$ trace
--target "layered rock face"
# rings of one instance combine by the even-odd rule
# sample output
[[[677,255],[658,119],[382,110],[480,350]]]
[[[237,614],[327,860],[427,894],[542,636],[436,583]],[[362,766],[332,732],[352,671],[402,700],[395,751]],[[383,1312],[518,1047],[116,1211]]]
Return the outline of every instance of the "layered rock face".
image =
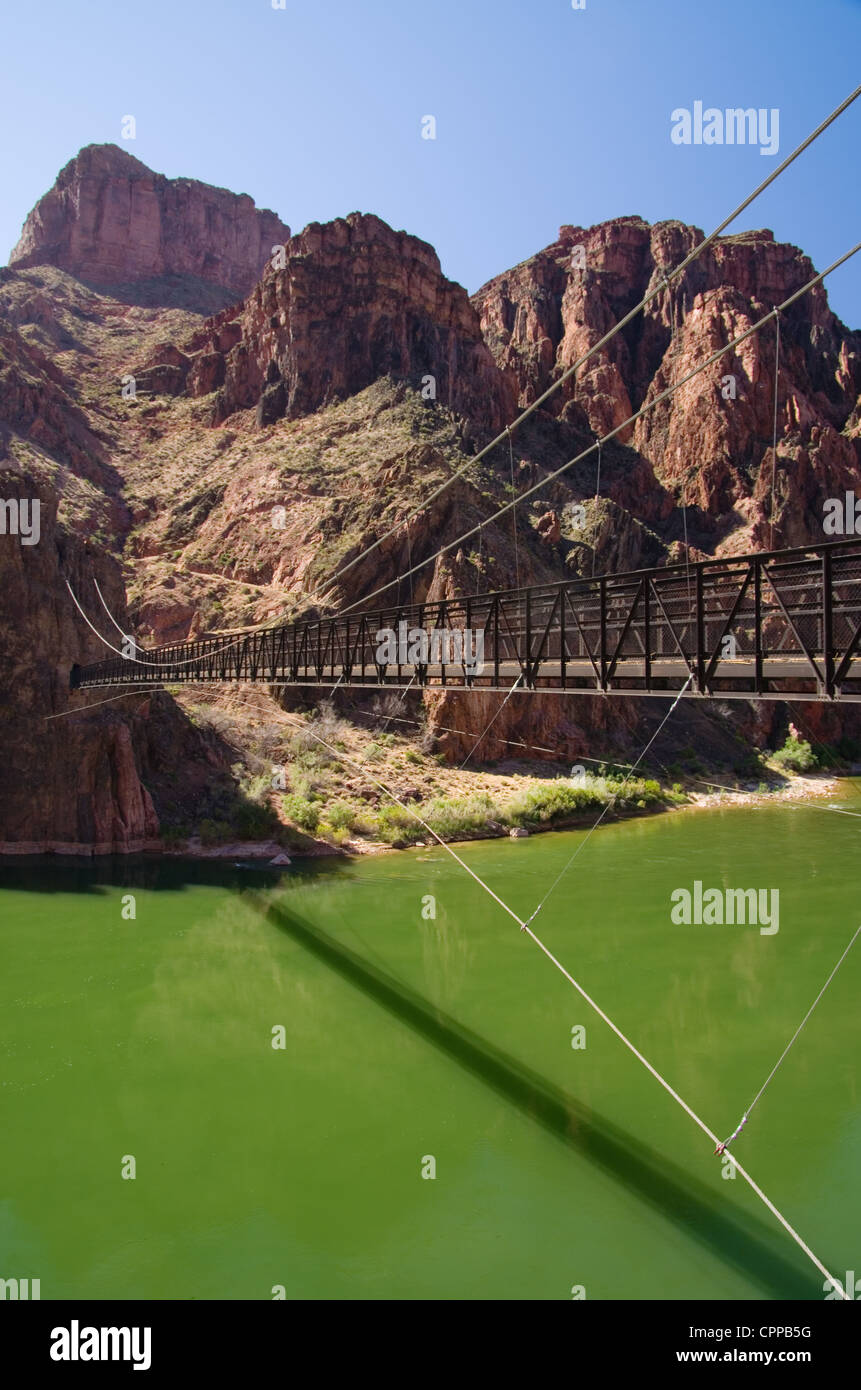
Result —
[[[238,312],[229,309],[214,319],[178,354],[168,344],[147,364],[152,370],[142,378],[156,389],[198,396],[217,390],[216,423],[242,408],[257,407],[259,425],[266,426],[285,416],[296,417],[355,394],[386,374],[410,382],[432,399],[486,428],[497,429],[514,410],[514,392],[483,342],[477,314],[463,288],[443,277],[435,251],[420,239],[393,230],[378,217],[355,214],[324,225],[312,224],[286,244],[283,269],[270,266]]]
[[[285,243],[291,232],[272,211],[257,209],[252,198],[189,179],[169,179],[148,169],[142,162],[114,144],[87,146],[62,169],[53,188],[41,198],[29,215],[8,263],[21,267],[48,263],[95,285],[115,285],[165,276],[190,276],[222,287],[240,298],[256,283],[275,245]]]
[[[776,335],[769,324],[629,427],[628,418],[814,277],[812,263],[796,247],[776,243],[768,230],[718,239],[682,276],[667,284],[664,277],[704,238],[700,230],[673,221],[650,226],[639,218],[622,218],[588,229],[564,226],[555,244],[485,285],[474,297],[485,338],[500,366],[517,378],[520,405],[531,403],[649,292],[655,297],[624,331],[576,370],[547,404],[547,409],[584,420],[598,436],[623,426],[617,437],[651,463],[657,479],[694,512],[693,523],[706,550],[764,548],[822,541],[823,500],[841,493],[861,463],[856,430],[848,428],[861,388],[861,335],[848,332],[830,310],[821,284],[781,314],[776,467],[773,453]],[[642,517],[647,499],[633,496],[618,499]]]

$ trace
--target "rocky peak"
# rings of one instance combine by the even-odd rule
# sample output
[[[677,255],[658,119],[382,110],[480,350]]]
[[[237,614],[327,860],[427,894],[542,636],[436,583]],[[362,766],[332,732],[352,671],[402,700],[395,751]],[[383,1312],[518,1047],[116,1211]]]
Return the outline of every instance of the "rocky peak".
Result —
[[[312,223],[286,243],[282,265],[277,257],[240,307],[211,318],[186,346],[186,363],[168,362],[158,353],[149,361],[154,387],[197,396],[217,391],[215,420],[219,421],[242,408],[256,407],[258,424],[264,427],[285,416],[297,417],[357,393],[385,375],[410,382],[432,399],[486,428],[498,428],[514,410],[514,393],[482,338],[478,316],[464,288],[444,277],[433,247],[403,231],[395,231],[377,216],[354,213],[326,224]]]
[[[20,239],[10,255],[10,265],[21,267],[49,263],[88,283],[101,286],[124,285],[171,276],[191,277],[222,287],[234,300],[246,295],[259,278],[275,246],[289,240],[290,230],[273,212],[257,209],[252,198],[185,178],[167,179],[115,144],[88,145],[62,169],[52,189],[42,197],[26,219]]]

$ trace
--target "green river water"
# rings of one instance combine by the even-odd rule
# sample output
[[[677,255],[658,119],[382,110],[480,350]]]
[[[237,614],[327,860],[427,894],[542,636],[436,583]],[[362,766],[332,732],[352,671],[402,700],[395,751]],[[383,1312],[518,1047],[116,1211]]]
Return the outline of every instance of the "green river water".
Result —
[[[283,871],[186,861],[6,864],[0,870],[0,1109],[0,1277],[40,1278],[42,1298],[269,1299],[280,1285],[288,1298],[570,1299],[579,1285],[588,1299],[824,1298],[821,1276],[740,1178],[725,1179],[713,1146],[502,910],[437,846],[345,863],[308,863]],[[533,924],[548,946],[713,1130],[731,1133],[858,925],[856,817],[825,812],[825,804],[861,812],[861,786],[844,782],[830,803],[687,811],[600,827]],[[737,1142],[738,1157],[834,1275],[861,1268],[861,1098],[858,1081],[861,944],[856,946]],[[460,856],[525,917],[585,835],[568,832],[455,847]],[[670,922],[670,893],[699,879],[705,886],[779,888],[779,932],[763,936],[755,926],[682,926]],[[122,895],[135,895],[136,919],[122,918]],[[436,920],[422,918],[425,895],[436,898]],[[574,1026],[585,1025],[585,1048],[572,1048]],[[121,1177],[127,1155],[135,1159],[135,1180]],[[271,1046],[280,1024],[286,1046]]]

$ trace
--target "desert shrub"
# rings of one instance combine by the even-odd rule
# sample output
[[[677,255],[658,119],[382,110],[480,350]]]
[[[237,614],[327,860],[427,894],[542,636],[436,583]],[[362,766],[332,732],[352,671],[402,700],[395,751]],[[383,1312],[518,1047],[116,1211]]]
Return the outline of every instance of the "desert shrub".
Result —
[[[271,722],[262,727],[255,735],[255,745],[261,755],[268,758],[276,759],[279,752],[284,746],[284,728],[277,723]]]
[[[831,745],[820,745],[815,755],[817,767],[821,769],[831,769],[837,767],[845,760],[839,751],[839,747]]]
[[[405,844],[412,843],[423,837],[423,827],[405,810],[397,805],[387,805],[380,810],[376,819],[376,831],[380,839],[390,844]]]
[[[289,793],[282,796],[282,807],[287,818],[302,829],[310,831],[316,830],[320,819],[320,810],[318,805],[304,797],[295,793]]]
[[[348,842],[349,838],[349,833],[347,829],[343,828],[330,828],[328,832],[328,837],[330,841],[338,845],[342,845]]]
[[[465,799],[438,798],[428,804],[423,811],[423,820],[443,839],[459,838],[486,831],[489,823],[497,813],[489,794],[477,792]]]
[[[518,794],[509,804],[505,812],[505,819],[513,826],[546,823],[560,817],[570,815],[587,808],[601,806],[608,798],[600,792],[591,780],[575,783],[560,779],[545,785],[528,789]]]
[[[229,740],[235,732],[235,720],[229,713],[211,705],[205,704],[194,705],[195,721],[199,726],[207,725],[217,734]]]
[[[205,817],[200,823],[198,831],[202,844],[207,845],[214,845],[228,840],[231,836],[231,827],[226,822]]]
[[[320,782],[308,773],[293,766],[289,770],[290,790],[299,796],[309,800],[314,800],[316,792]]]
[[[817,758],[808,742],[789,735],[782,748],[776,751],[773,756],[774,763],[783,770],[802,773],[809,771],[817,766]]]
[[[734,764],[733,770],[736,776],[742,779],[754,779],[762,773],[762,756],[757,750],[750,750],[744,757]]]
[[[241,793],[247,800],[259,804],[264,800],[272,789],[271,773],[265,772],[249,775],[243,771],[239,778]]]
[[[561,778],[522,792],[512,800],[505,813],[508,823],[517,826],[544,824],[595,807],[601,807],[612,801],[619,807],[632,806],[643,809],[666,800],[659,783],[653,779],[632,779],[588,776],[581,781],[572,782]]]
[[[346,802],[332,802],[325,810],[325,821],[333,830],[351,830],[357,818],[355,809]]]
[[[310,730],[301,730],[292,737],[289,744],[289,756],[291,761],[301,768],[309,771],[339,768],[341,765],[335,754],[325,747],[315,738]]]
[[[620,805],[637,804],[642,801],[647,807],[665,799],[659,783],[654,779],[631,778],[626,782],[623,776],[618,778],[596,779],[596,789],[613,799]]]

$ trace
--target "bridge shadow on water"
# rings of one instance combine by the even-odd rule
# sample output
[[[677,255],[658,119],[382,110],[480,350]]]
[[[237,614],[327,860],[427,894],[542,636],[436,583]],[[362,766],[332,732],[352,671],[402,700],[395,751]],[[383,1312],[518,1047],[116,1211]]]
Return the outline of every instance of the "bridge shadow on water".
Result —
[[[426,1001],[420,994],[374,965],[326,933],[249,889],[241,897],[265,918],[361,992],[566,1145],[709,1250],[713,1255],[757,1284],[767,1298],[810,1299],[822,1296],[813,1277],[773,1247],[783,1234],[746,1211],[729,1209],[729,1203],[691,1174],[610,1121],[574,1099],[527,1066]]]

